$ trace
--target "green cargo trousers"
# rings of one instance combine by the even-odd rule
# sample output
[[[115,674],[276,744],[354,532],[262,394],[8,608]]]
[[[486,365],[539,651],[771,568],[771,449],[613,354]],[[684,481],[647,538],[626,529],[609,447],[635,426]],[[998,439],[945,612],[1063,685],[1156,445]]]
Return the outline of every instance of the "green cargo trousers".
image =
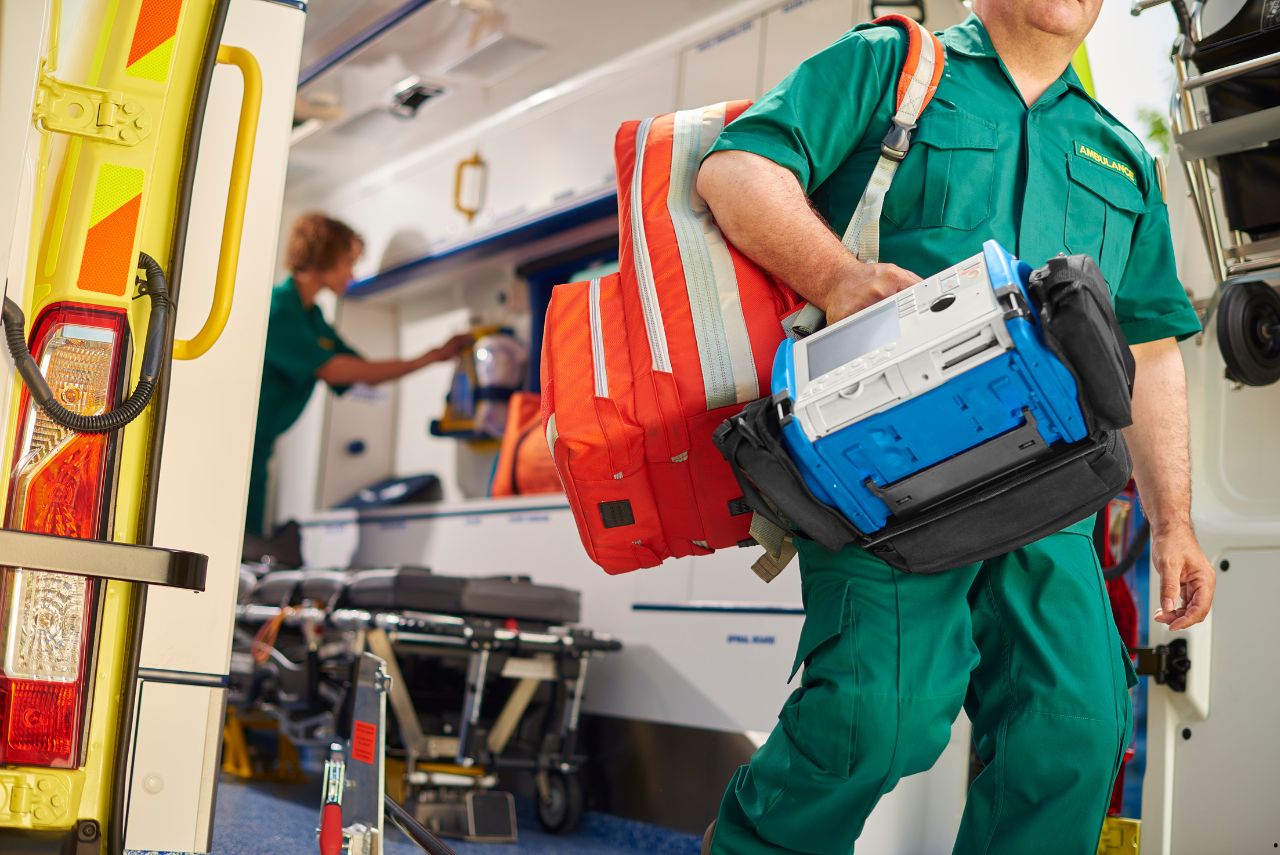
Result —
[[[963,706],[972,722],[975,750],[985,766],[971,785],[954,853],[1011,855],[1093,855],[1130,730],[1130,695],[1136,677],[1118,634],[1090,536],[1065,531],[1000,558],[931,576],[900,573],[864,551],[851,549],[837,555],[807,542],[800,547],[805,618],[793,674],[804,665],[803,683],[789,698],[769,739],[733,777],[723,800],[711,848],[715,855],[798,852],[849,855],[874,805],[903,777],[928,770],[948,744],[952,722]]]

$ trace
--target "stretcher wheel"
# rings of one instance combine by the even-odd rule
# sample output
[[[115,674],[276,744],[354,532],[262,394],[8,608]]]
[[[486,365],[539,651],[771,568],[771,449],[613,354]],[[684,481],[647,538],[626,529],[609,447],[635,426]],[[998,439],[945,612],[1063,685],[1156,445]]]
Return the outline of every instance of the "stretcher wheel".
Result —
[[[1217,332],[1219,346],[1225,361],[1227,376],[1234,381],[1251,386],[1266,386],[1280,380],[1280,294],[1262,282],[1232,282],[1224,286],[1218,311]]]
[[[584,808],[584,794],[581,782],[576,775],[558,770],[548,770],[546,774],[546,788],[539,788],[539,796],[537,804],[537,818],[541,827],[550,834],[565,835],[575,830],[581,819]]]

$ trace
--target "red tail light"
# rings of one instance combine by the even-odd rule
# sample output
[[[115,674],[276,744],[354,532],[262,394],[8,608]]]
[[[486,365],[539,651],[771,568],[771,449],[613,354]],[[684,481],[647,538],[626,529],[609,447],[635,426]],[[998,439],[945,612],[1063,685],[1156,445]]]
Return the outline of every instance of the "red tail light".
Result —
[[[96,583],[87,578],[16,568],[1,568],[0,573],[0,763],[65,768],[78,766],[92,650]],[[108,492],[116,437],[112,435],[77,434],[52,422],[30,400],[24,390],[5,520],[7,527],[75,538],[100,538],[109,536]],[[116,401],[127,340],[125,312],[59,303],[43,312],[34,327],[31,350],[59,401],[73,412],[90,415],[102,412]]]

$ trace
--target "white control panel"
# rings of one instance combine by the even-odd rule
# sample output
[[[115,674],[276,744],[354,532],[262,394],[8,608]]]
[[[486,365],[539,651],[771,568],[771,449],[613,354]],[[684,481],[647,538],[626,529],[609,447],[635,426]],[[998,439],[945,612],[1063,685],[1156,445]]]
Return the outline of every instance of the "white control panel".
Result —
[[[809,438],[813,441],[938,386],[957,375],[999,356],[1014,346],[1004,320],[1005,309],[1000,305],[990,279],[984,257],[981,253],[794,344],[793,355],[797,388],[792,410]]]

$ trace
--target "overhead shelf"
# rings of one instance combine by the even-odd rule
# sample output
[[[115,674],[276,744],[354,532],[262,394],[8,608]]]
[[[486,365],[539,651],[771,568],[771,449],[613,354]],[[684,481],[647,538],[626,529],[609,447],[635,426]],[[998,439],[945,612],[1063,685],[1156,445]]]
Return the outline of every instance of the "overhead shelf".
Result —
[[[458,264],[520,247],[589,224],[607,220],[617,220],[617,196],[614,191],[561,208],[556,209],[450,246],[441,247],[355,282],[348,291],[349,296],[364,297],[383,292],[428,275],[446,264]]]
[[[352,35],[321,58],[306,64],[300,73],[298,85],[301,89],[326,72],[377,40],[398,26],[410,16],[431,4],[435,0],[408,0],[402,5],[396,7],[367,27]]]

